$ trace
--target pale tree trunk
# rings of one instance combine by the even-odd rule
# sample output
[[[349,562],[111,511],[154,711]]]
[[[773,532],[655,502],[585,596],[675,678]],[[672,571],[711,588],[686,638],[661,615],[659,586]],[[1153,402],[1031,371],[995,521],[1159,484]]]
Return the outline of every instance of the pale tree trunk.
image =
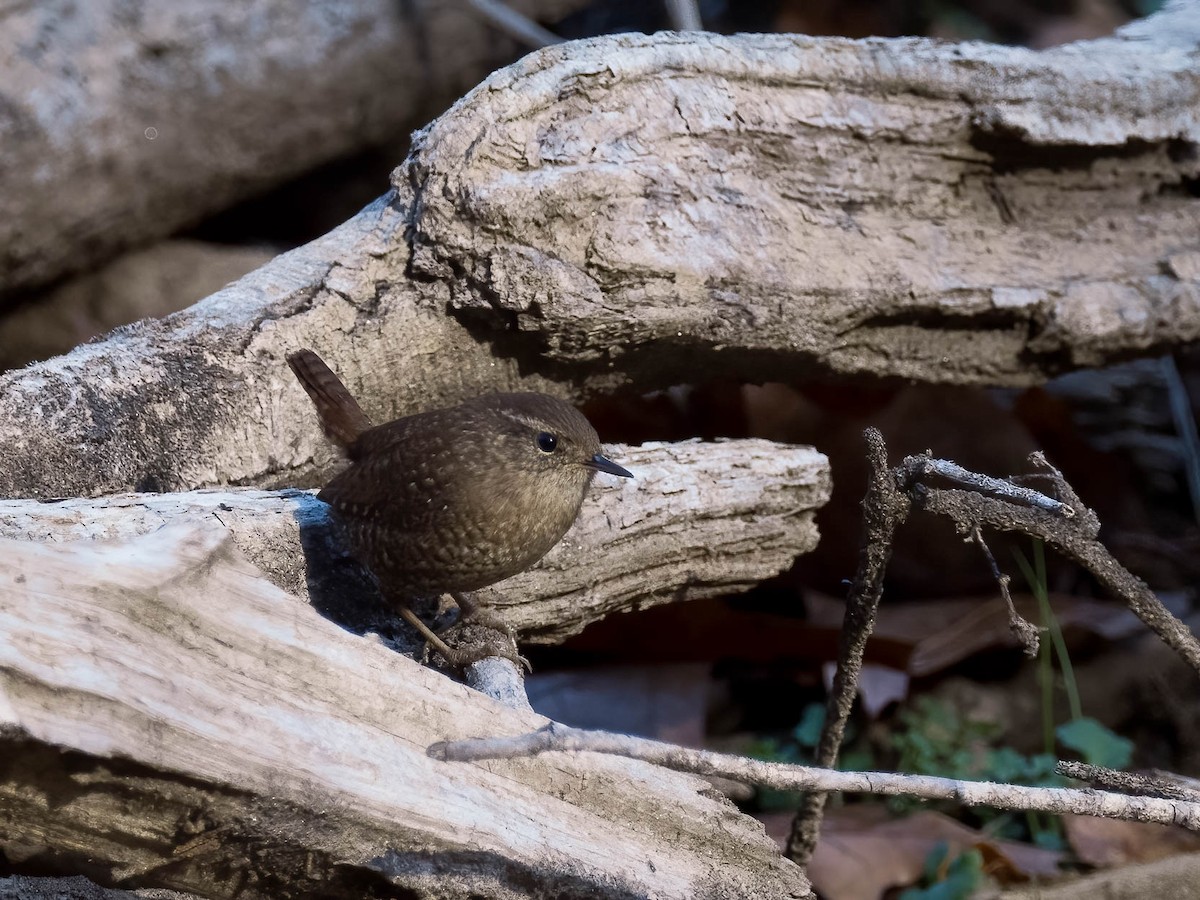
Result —
[[[5,4],[0,16],[0,217],[0,298],[89,267],[126,248],[156,240],[323,163],[381,143],[398,141],[520,49],[464,3],[433,0],[244,0],[234,4],[213,0],[88,0]],[[580,0],[518,0],[512,5],[531,16],[556,18],[581,7]]]

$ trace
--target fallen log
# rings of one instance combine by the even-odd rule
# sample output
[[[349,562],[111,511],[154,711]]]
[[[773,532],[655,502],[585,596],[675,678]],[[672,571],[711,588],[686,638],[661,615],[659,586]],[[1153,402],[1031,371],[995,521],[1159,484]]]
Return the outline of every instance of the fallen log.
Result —
[[[591,755],[466,766],[434,761],[425,752],[436,741],[468,736],[525,733],[545,719],[502,706],[361,636],[351,634],[275,587],[239,556],[225,530],[184,525],[118,543],[77,541],[62,546],[5,540],[0,548],[0,752],[0,846],[6,858],[32,867],[81,872],[108,886],[165,886],[210,897],[348,896],[631,897],[810,897],[802,870],[782,859],[760,826],[699,780],[631,761]]]
[[[606,615],[665,603],[740,592],[790,567],[796,557],[814,548],[819,540],[813,514],[828,498],[830,482],[827,460],[811,448],[785,446],[759,440],[616,447],[610,451],[636,474],[633,482],[595,483],[572,530],[538,565],[475,595],[499,611],[525,642],[556,643]],[[398,638],[395,611],[383,606],[371,582],[352,560],[328,518],[328,507],[308,492],[228,489],[170,494],[133,494],[52,502],[0,500],[0,536],[57,544],[83,539],[130,540],[169,525],[217,526],[226,530],[239,550],[278,587],[310,601],[321,611],[359,633],[372,630]]]
[[[6,152],[0,178],[0,296],[5,299],[103,261],[128,248],[154,241],[325,163],[389,142],[399,146],[408,133],[521,49],[480,16],[451,4],[348,0],[332,10],[326,3],[250,0],[232,6],[215,0],[147,2],[133,9],[118,0],[54,1],[5,8],[0,14],[0,139]],[[569,0],[520,0],[513,5],[533,16],[559,18],[583,5]]]

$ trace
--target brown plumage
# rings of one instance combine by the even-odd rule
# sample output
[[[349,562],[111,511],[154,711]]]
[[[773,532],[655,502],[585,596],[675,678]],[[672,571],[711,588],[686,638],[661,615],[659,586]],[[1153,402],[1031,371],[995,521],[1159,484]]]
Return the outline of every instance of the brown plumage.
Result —
[[[318,496],[331,505],[358,559],[374,573],[385,593],[405,611],[411,598],[449,593],[457,595],[493,584],[528,568],[553,547],[573,524],[596,471],[628,477],[630,473],[601,455],[598,435],[584,416],[564,401],[537,393],[492,393],[449,408],[416,414],[374,427],[339,379],[313,351],[302,350],[288,356],[289,365],[313,401],[326,434],[342,447],[352,464],[328,483]]]

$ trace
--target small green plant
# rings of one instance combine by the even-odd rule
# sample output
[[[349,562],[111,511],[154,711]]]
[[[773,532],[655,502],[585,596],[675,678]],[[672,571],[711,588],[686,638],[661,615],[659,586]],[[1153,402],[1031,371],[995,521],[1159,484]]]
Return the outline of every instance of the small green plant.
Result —
[[[946,704],[930,698],[918,698],[910,708],[899,713],[900,728],[892,734],[892,745],[899,758],[898,767],[903,771],[960,779],[983,780],[1042,787],[1064,786],[1068,781],[1054,773],[1059,747],[1072,752],[1088,764],[1123,769],[1131,762],[1133,745],[1097,721],[1083,715],[1076,682],[1063,635],[1049,602],[1044,551],[1041,542],[1034,542],[1032,563],[1018,552],[1018,562],[1039,605],[1042,632],[1049,637],[1039,648],[1039,681],[1042,692],[1042,720],[1043,754],[1024,755],[1011,748],[994,746],[1002,729],[995,723],[970,720]],[[1032,841],[1040,846],[1057,849],[1063,846],[1062,828],[1058,818],[1034,813],[1017,814],[981,809],[973,813],[993,834]],[[1056,726],[1055,696],[1056,692],[1055,660],[1061,675],[1061,688],[1066,698],[1071,719]],[[892,798],[891,808],[905,812],[918,804],[909,798]]]
[[[890,743],[899,771],[964,780],[980,780],[1040,787],[1063,787],[1069,782],[1055,773],[1058,746],[1074,752],[1087,764],[1122,769],[1131,762],[1133,744],[1093,719],[1083,716],[1078,692],[1062,632],[1050,606],[1043,546],[1035,541],[1032,564],[1018,552],[1017,560],[1039,604],[1042,632],[1051,638],[1040,647],[1039,680],[1042,691],[1043,753],[1025,755],[1010,747],[996,746],[1003,732],[999,724],[968,718],[943,701],[922,696],[897,714],[898,726],[891,732]],[[759,740],[750,753],[758,758],[794,764],[813,764],[826,712],[822,703],[811,703],[803,709],[799,722],[786,737]],[[973,810],[974,818],[996,836],[1030,840],[1042,847],[1060,849],[1064,846],[1061,822],[1055,817],[1031,812],[1022,814],[986,809]],[[871,744],[850,727],[840,756],[839,768],[856,772],[878,767]],[[787,809],[796,807],[798,794],[767,789],[757,795],[763,809]],[[1055,659],[1058,663],[1071,720],[1055,725]],[[887,803],[894,812],[906,813],[927,803],[912,798],[892,797]]]
[[[898,768],[902,771],[960,779],[999,781],[1017,784],[1048,786],[1059,785],[1064,782],[1052,773],[1057,759],[1050,754],[1024,755],[1011,748],[993,746],[1003,730],[996,723],[966,718],[947,703],[931,697],[919,697],[909,709],[902,710],[898,716],[901,727],[892,734],[892,745],[898,756]]]
[[[1088,764],[1118,769],[1128,766],[1132,759],[1133,744],[1094,719],[1084,716],[1072,666],[1061,629],[1049,601],[1043,542],[1036,539],[1033,543],[1033,565],[1017,550],[1015,556],[1025,578],[1039,605],[1042,631],[1050,636],[1049,647],[1044,640],[1039,650],[1039,680],[1042,691],[1043,741],[1048,753],[1053,752],[1057,743],[1077,753]],[[1051,646],[1062,675],[1062,686],[1068,703],[1069,721],[1055,727],[1054,680]]]
[[[1115,769],[1127,768],[1132,760],[1133,742],[1116,734],[1102,724],[1089,717],[1080,717],[1058,726],[1055,731],[1060,744],[1078,753],[1083,762],[1092,765]]]

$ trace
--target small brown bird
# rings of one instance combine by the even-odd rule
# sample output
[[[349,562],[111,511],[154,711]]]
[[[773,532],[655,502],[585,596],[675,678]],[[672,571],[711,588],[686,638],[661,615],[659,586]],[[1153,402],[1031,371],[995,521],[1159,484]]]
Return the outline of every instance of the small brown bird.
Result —
[[[457,406],[415,414],[375,427],[341,381],[313,351],[304,349],[287,356],[287,362],[314,403],[325,434],[341,447],[352,464],[329,482],[317,497],[329,504],[344,527],[354,555],[375,575],[386,598],[453,664],[461,665],[470,658],[452,650],[409,609],[411,600],[451,593],[465,618],[478,613],[477,605],[465,594],[522,572],[546,554],[574,523],[591,480],[597,472],[632,478],[631,473],[602,455],[597,432],[580,412],[562,400],[538,393],[496,393],[469,400]]]

